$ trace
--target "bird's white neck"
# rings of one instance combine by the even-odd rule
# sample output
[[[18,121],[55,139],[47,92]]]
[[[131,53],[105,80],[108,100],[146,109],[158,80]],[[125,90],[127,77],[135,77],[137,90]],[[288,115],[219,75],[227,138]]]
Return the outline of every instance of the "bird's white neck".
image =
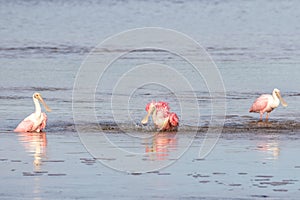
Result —
[[[274,99],[278,99],[277,95],[276,94],[274,90],[272,93],[272,95]]]
[[[34,98],[33,99],[35,106],[35,113],[36,115],[40,115],[41,113],[41,107],[38,100]]]
[[[154,106],[152,113],[152,118],[154,122],[156,121],[157,113],[156,107]]]
[[[272,94],[274,100],[271,106],[273,108],[275,108],[279,106],[280,102],[280,101],[278,97],[274,91]]]

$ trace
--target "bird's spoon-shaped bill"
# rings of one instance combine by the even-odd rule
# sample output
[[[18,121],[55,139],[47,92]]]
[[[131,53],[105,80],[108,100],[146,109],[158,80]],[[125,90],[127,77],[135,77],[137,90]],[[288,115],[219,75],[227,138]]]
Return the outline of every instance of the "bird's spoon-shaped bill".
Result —
[[[143,125],[147,124],[149,119],[149,117],[151,113],[149,111],[146,116],[145,116],[141,122]]]
[[[288,105],[286,101],[282,98],[280,93],[277,94],[277,95],[280,100],[280,101],[282,105],[282,106],[287,107]]]
[[[46,111],[51,112],[51,110],[45,102],[41,96],[38,97],[38,98],[43,105],[45,107]]]

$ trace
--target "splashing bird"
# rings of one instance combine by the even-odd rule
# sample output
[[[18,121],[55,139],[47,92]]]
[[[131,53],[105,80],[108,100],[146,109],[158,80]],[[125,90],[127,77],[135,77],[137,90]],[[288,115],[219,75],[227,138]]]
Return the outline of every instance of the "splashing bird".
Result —
[[[35,112],[30,115],[23,120],[15,129],[14,131],[17,132],[39,132],[43,130],[46,126],[47,119],[47,115],[46,114],[41,112],[41,107],[39,101],[42,103],[46,110],[46,111],[51,112],[51,110],[47,105],[43,99],[40,93],[34,93],[33,96],[33,101],[35,105]]]
[[[175,112],[170,112],[170,110],[169,106],[167,102],[157,102],[153,101],[147,104],[145,109],[147,112],[147,114],[141,122],[143,125],[147,124],[150,116],[152,113],[152,119],[156,128],[158,128],[159,131],[168,131],[177,130],[177,128],[179,124],[179,119]]]
[[[266,112],[267,112],[266,119],[267,122],[269,117],[271,111],[272,111],[279,106],[279,105],[281,101],[282,106],[286,107],[288,105],[285,101],[281,96],[280,90],[279,90],[276,88],[275,88],[272,93],[272,95],[268,94],[264,94],[259,97],[255,100],[253,104],[249,110],[249,112],[253,112],[260,113],[260,121],[262,121],[263,114]]]

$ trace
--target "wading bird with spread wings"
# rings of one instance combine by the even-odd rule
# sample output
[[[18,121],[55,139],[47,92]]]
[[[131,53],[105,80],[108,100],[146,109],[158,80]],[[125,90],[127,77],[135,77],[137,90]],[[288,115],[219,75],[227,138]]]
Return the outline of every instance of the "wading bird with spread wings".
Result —
[[[179,119],[176,113],[172,112],[170,112],[170,109],[168,103],[163,101],[157,102],[153,101],[147,104],[145,109],[147,112],[147,114],[141,122],[143,125],[147,124],[150,116],[152,113],[152,119],[156,128],[160,131],[170,131],[177,130],[177,128],[179,124]]]

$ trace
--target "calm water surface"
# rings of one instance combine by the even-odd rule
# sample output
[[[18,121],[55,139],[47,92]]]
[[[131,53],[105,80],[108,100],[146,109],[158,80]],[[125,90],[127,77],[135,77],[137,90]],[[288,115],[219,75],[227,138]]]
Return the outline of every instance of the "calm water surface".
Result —
[[[0,143],[1,187],[0,194],[6,199],[24,198],[31,199],[57,199],[58,196],[66,199],[108,197],[127,199],[154,198],[158,199],[231,198],[245,198],[296,199],[300,192],[299,179],[299,156],[300,78],[300,23],[300,3],[296,1],[205,1],[115,1],[46,1],[9,1],[3,0],[0,4],[0,127],[1,135]],[[212,114],[211,99],[203,78],[197,79],[190,78],[191,84],[199,87],[196,93],[200,111],[200,131],[188,152],[172,166],[158,172],[135,175],[117,172],[101,165],[91,157],[81,143],[73,125],[72,102],[72,91],[76,75],[82,62],[94,47],[108,37],[126,30],[146,26],[169,28],[186,34],[201,44],[217,65],[223,80],[226,91],[225,101],[227,106],[224,133],[213,152],[204,160],[197,160],[197,155]],[[120,123],[133,134],[149,133],[152,140],[133,143],[117,129],[110,135],[111,139],[125,148],[132,148],[137,152],[154,152],[152,160],[168,159],[173,150],[180,149],[180,142],[194,130],[188,126],[199,120],[188,116],[181,120],[181,126],[176,136],[154,136],[152,128],[136,126],[145,114],[144,105],[153,99],[170,101],[172,110],[180,114],[180,106],[174,95],[164,88],[156,85],[141,87],[133,94],[129,102],[130,120]],[[186,76],[193,77],[193,72],[177,57],[166,52],[152,51],[136,51],[122,57],[113,64],[106,79],[106,85],[108,89],[127,67],[151,61],[185,69]],[[28,135],[11,133],[20,120],[33,111],[32,93],[39,90],[53,111],[48,116],[47,134],[36,134]],[[280,89],[284,98],[289,104],[288,108],[278,107],[271,115],[271,124],[257,124],[258,115],[247,112],[254,99],[262,93],[271,93],[275,87]],[[96,101],[96,114],[100,123],[115,129],[110,106],[111,91],[102,91],[98,88],[95,95]],[[88,133],[96,132],[92,124],[86,124],[84,130]],[[183,98],[187,101],[193,97],[191,91],[185,91]],[[161,152],[159,147],[167,142],[169,149]],[[151,75],[151,70],[140,77]],[[21,189],[17,192],[12,188],[16,187]]]

